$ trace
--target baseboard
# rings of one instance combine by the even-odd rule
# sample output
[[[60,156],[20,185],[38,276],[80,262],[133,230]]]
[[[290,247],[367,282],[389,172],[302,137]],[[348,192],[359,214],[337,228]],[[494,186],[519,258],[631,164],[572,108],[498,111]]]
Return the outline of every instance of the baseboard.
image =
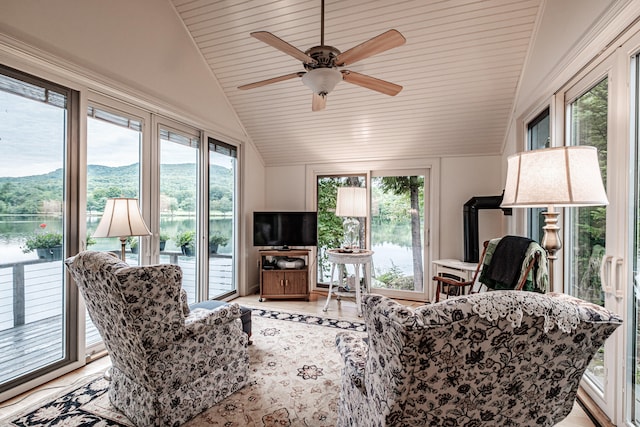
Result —
[[[599,407],[582,387],[579,387],[577,394],[577,398],[578,402],[585,412],[594,423],[598,427],[616,427],[605,413]]]

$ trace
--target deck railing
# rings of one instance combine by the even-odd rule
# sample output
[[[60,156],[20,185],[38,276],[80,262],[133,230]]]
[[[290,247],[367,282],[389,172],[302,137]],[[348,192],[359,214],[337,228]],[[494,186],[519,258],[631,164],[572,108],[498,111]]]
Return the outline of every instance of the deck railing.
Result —
[[[0,264],[0,384],[25,374],[62,358],[64,354],[63,313],[64,304],[63,269],[63,260],[34,259]],[[209,254],[209,294],[213,296],[222,294],[232,290],[234,281],[231,255]],[[179,264],[183,270],[183,283],[195,283],[195,258],[182,256],[180,252],[162,251],[160,261]],[[87,315],[85,328],[88,346],[99,342],[100,336]],[[186,288],[190,301],[195,301],[195,289]],[[128,258],[134,265],[136,254],[128,254]]]
[[[61,315],[63,304],[63,288],[62,284],[63,272],[63,265],[61,260],[53,261],[42,259],[34,259],[0,264],[0,330],[18,326],[55,316]],[[209,295],[224,293],[233,290],[234,281],[231,255],[217,254],[209,254]],[[195,258],[183,256],[181,252],[163,251],[160,255],[160,261],[182,266],[185,283],[195,283]],[[186,288],[190,301],[195,301],[195,290],[191,286]],[[132,261],[135,254],[130,254]]]

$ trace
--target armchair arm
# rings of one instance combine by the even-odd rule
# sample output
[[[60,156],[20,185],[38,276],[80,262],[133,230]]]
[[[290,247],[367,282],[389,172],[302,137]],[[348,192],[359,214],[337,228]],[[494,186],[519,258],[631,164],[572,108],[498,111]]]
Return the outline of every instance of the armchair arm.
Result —
[[[193,309],[185,319],[185,326],[188,333],[198,334],[212,326],[216,326],[231,322],[240,318],[241,312],[239,304],[235,303],[231,303],[217,307],[211,310],[200,308]]]
[[[365,375],[365,369],[368,352],[368,345],[363,338],[355,334],[348,332],[341,332],[336,335],[336,346],[345,363],[345,373],[351,380],[354,386],[360,390],[365,395],[367,394],[364,383]]]
[[[472,284],[474,282],[470,281],[460,281],[453,279],[441,276],[435,276],[434,275],[433,280],[444,283],[449,285],[458,286],[468,286]]]
[[[190,312],[190,311],[187,292],[182,288],[180,290],[180,300],[184,317],[189,316]]]

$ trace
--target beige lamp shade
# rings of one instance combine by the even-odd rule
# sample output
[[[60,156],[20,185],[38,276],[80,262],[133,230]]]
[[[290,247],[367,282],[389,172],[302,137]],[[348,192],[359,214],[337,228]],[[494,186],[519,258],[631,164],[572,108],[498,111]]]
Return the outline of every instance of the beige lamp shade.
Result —
[[[336,209],[336,216],[343,217],[367,217],[366,191],[366,188],[358,187],[339,187],[338,189]]]
[[[520,208],[555,206],[588,206],[607,205],[608,201],[602,181],[596,148],[588,146],[571,146],[527,151],[508,157],[507,175],[502,207],[522,207]]]
[[[151,233],[147,227],[141,215],[138,204],[138,200],[134,198],[115,198],[107,200],[104,212],[101,220],[96,230],[91,237],[121,237],[150,235]]]

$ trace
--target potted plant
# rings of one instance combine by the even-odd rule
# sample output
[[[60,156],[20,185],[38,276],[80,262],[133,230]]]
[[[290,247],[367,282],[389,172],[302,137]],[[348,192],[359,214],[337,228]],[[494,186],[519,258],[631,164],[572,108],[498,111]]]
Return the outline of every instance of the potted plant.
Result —
[[[175,239],[177,245],[181,247],[183,255],[188,256],[192,256],[194,251],[194,247],[195,231],[190,230],[179,233]]]
[[[129,245],[132,254],[137,254],[138,252],[138,237],[134,236],[130,236],[128,237],[127,237],[126,241]]]
[[[226,237],[217,232],[215,232],[210,236],[209,241],[209,249],[210,253],[217,253],[218,248],[221,244],[223,246],[227,244],[229,240],[230,239]]]
[[[167,234],[161,233],[160,232],[159,239],[159,245],[160,251],[164,251],[165,250],[166,242],[171,239],[170,238]]]
[[[50,261],[61,260],[62,258],[62,245],[63,237],[61,233],[51,231],[49,232],[45,232],[46,224],[41,224],[40,227],[43,232],[37,232],[32,236],[28,237],[23,248],[22,249],[25,254],[35,250],[38,256],[38,258]]]

